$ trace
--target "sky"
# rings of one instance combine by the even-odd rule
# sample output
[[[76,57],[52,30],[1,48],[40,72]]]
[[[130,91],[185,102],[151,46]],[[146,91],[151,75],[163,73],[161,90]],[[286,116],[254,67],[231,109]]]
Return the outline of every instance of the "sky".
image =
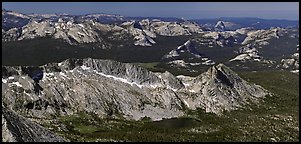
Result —
[[[255,17],[269,19],[278,19],[299,20],[299,2],[2,2],[2,8],[26,14],[35,13],[47,14],[52,13],[64,13],[76,15],[95,13],[117,14],[124,16],[167,17],[175,17],[189,19],[209,18],[232,17]]]

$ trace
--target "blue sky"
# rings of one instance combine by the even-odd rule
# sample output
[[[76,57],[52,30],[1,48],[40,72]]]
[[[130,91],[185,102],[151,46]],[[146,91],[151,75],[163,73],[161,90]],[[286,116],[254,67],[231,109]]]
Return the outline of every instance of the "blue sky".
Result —
[[[125,16],[143,16],[166,17],[175,17],[188,19],[203,18],[235,17],[255,17],[271,19],[282,19],[299,20],[299,2],[2,2],[3,9],[11,10],[27,14],[32,13],[63,13],[79,15],[80,14],[96,13],[100,13],[117,14]]]

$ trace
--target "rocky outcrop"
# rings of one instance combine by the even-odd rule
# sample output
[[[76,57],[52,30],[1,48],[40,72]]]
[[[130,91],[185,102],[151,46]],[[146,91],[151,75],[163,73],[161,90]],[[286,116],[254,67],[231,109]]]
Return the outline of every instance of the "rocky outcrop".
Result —
[[[237,45],[244,41],[245,37],[246,39],[246,34],[238,32],[239,31],[208,31],[202,33],[202,37],[203,39],[198,40],[200,43],[204,45],[204,44],[210,47],[216,46],[225,47],[232,47]]]
[[[293,54],[288,58],[281,59],[279,66],[278,64],[277,67],[284,69],[289,69],[291,72],[299,74],[299,45],[297,45],[297,52]]]
[[[43,127],[36,123],[31,121],[24,117],[18,114],[11,110],[6,109],[3,105],[2,107],[2,142],[64,142],[68,141]]]
[[[266,59],[260,55],[258,50],[269,44],[270,40],[274,39],[278,39],[288,33],[285,29],[281,28],[272,28],[268,30],[237,30],[237,32],[241,33],[245,33],[246,35],[245,39],[240,43],[244,46],[242,46],[236,51],[238,54],[237,56],[232,59],[230,59],[230,63],[232,61],[242,61],[240,62],[252,61],[270,64],[272,64],[276,62],[271,60]]]
[[[33,69],[26,67],[3,67],[2,87],[3,103],[9,108],[14,110],[19,113],[25,113],[27,116],[39,118],[46,118],[50,116],[56,116],[71,115],[80,112],[86,112],[93,113],[101,117],[107,116],[128,118],[137,120],[146,116],[154,120],[159,120],[163,118],[179,117],[178,116],[184,115],[184,108],[194,109],[198,107],[205,109],[209,112],[220,114],[225,110],[230,110],[242,107],[249,101],[256,102],[258,98],[263,97],[269,93],[259,86],[247,82],[243,80],[236,74],[224,65],[213,66],[206,72],[195,78],[177,77],[168,72],[162,73],[154,73],[132,64],[121,63],[116,61],[91,59],[69,59],[62,62],[45,65],[40,67],[44,72],[44,78],[37,84],[42,88],[37,94],[34,90],[34,80],[25,73]]]
[[[167,22],[159,21],[156,21],[152,22],[151,26],[155,33],[160,34],[158,35],[169,36],[175,36],[186,35],[190,35],[193,33],[197,33],[202,31],[202,30],[197,24],[189,22],[180,23],[174,22]]]
[[[245,61],[243,62],[251,60],[257,61],[261,61],[263,59],[260,55],[259,57],[258,50],[254,49],[256,48],[243,47],[241,47],[245,49],[241,50],[241,54],[240,54],[234,58],[229,61]]]
[[[58,22],[44,21],[39,22],[33,21],[30,23],[22,27],[22,33],[18,40],[29,39],[33,39],[33,38],[50,36],[57,39],[62,39],[71,44],[84,43],[101,42],[101,39],[99,35],[95,30],[95,26],[91,23],[77,24],[71,21],[67,21],[59,20]]]
[[[2,28],[2,41],[13,41],[18,39],[18,36],[19,38],[21,34],[21,30],[17,28],[11,28],[13,29],[9,29],[8,31],[4,31]]]
[[[212,112],[218,114],[225,110],[231,110],[236,109],[243,106],[251,101],[253,102],[257,102],[258,98],[263,97],[269,93],[261,87],[255,84],[251,84],[242,79],[234,72],[223,64],[219,64],[219,65],[211,67],[208,71],[202,74],[191,80],[185,80],[183,79],[187,89],[194,94],[186,99],[186,103],[189,104],[189,108],[194,109],[199,106],[200,106],[208,112]]]
[[[179,46],[175,49],[169,52],[168,54],[164,55],[162,59],[167,62],[167,64],[174,66],[180,67],[184,67],[200,65],[211,65],[215,64],[215,62],[211,60],[203,54],[200,53],[196,48],[194,43],[196,43],[189,40],[184,43],[184,44]]]
[[[42,66],[45,72],[44,77],[39,83],[43,90],[37,94],[33,92],[34,87],[32,79],[24,74],[18,75],[22,72],[15,72],[10,76],[2,78],[3,93],[5,96],[4,101],[9,107],[18,111],[28,111],[29,116],[44,118],[53,115],[68,115],[82,111],[95,113],[100,116],[116,116],[120,115],[132,119],[138,119],[145,116],[150,117],[155,120],[159,119],[183,115],[181,101],[172,90],[174,88],[179,88],[179,82],[171,82],[177,79],[172,75],[162,75],[162,77],[168,77],[167,81],[164,81],[155,74],[144,69],[131,64],[125,64],[114,61],[106,60],[98,60],[90,59],[78,60],[70,59],[57,64],[50,67]],[[16,101],[22,101],[23,105],[16,104]],[[3,67],[8,71],[9,67]],[[170,83],[170,87],[165,86]]]
[[[219,21],[215,24],[214,29],[215,31],[219,31],[220,32],[230,30],[235,30],[239,28],[240,28],[242,27],[238,24],[230,22],[223,21]]]

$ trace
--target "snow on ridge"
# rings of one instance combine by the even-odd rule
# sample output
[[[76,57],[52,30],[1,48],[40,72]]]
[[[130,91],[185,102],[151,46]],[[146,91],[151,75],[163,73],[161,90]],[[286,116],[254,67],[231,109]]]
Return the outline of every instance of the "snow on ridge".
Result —
[[[17,85],[18,87],[22,87],[22,85],[18,82],[12,82],[11,84]]]
[[[175,92],[179,90],[177,89],[172,88],[169,86],[167,86],[167,89],[169,89]]]
[[[45,73],[45,76],[54,76],[54,73]]]
[[[171,50],[167,56],[166,54],[166,58],[175,57],[179,56],[180,55],[176,52],[178,51],[173,50],[172,51]]]
[[[190,40],[186,41],[184,44],[185,46],[189,46],[191,42]]]
[[[7,80],[2,78],[2,82],[5,83],[7,83]]]
[[[83,24],[78,24],[80,27],[85,28]]]
[[[85,34],[81,32],[77,32],[78,36],[79,35],[85,36]]]
[[[195,90],[191,89],[188,91],[192,93],[197,93]]]
[[[187,101],[183,99],[184,104],[188,107],[189,107],[189,103]]]
[[[190,84],[188,83],[184,83],[183,81],[183,85],[186,87],[190,86]]]
[[[124,83],[130,84],[131,85],[135,85],[139,87],[140,88],[141,88],[146,85],[137,84],[136,82],[130,82],[126,79],[118,77],[112,75],[108,75],[103,73],[98,72],[95,70],[93,70],[94,72],[102,76],[109,78],[113,78],[115,80],[120,81]]]
[[[61,72],[60,71],[60,75],[64,77],[68,77],[65,73]]]
[[[120,81],[124,83],[130,84],[131,86],[135,85],[140,88],[146,87],[148,88],[152,88],[154,89],[161,86],[163,85],[154,84],[150,84],[148,85],[138,84],[138,83],[133,81],[129,81],[128,79],[123,78],[112,75],[104,74],[106,73],[99,72],[96,70],[94,70],[92,71],[99,75],[109,78],[111,78],[117,81]],[[84,65],[80,67],[84,70],[88,70],[92,68],[90,67],[88,67]],[[172,88],[169,86],[167,86],[167,89],[170,89],[174,91],[177,91],[177,89]]]
[[[61,66],[62,64],[62,62],[58,63],[58,66]]]
[[[251,59],[249,55],[247,54],[241,54],[239,55],[229,61],[231,62],[232,61],[236,61],[247,60]]]
[[[299,73],[299,70],[293,70],[290,72],[295,73]]]
[[[83,65],[80,67],[84,70],[87,70],[91,68],[84,65]]]

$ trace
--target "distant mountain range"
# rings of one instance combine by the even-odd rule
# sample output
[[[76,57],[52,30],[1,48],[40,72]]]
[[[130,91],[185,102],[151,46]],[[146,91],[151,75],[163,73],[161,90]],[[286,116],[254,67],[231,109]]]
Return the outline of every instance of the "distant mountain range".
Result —
[[[194,19],[190,21],[196,21],[199,25],[203,25],[204,26],[217,23],[219,21],[225,21],[233,23],[240,26],[240,27],[237,28],[248,27],[252,27],[258,29],[269,29],[272,27],[283,27],[281,28],[290,27],[299,27],[299,20],[289,20],[271,19],[265,19],[250,17],[221,17],[223,18],[205,19]],[[210,29],[210,26],[209,27]]]
[[[24,14],[12,11],[2,10],[2,43],[3,61],[5,65],[44,64],[50,62],[57,62],[69,58],[83,58],[87,57],[113,59],[124,62],[154,62],[165,63],[165,66],[180,67],[187,69],[196,69],[190,71],[195,71],[201,67],[207,67],[215,63],[227,63],[234,66],[230,68],[250,68],[253,64],[246,66],[241,66],[241,64],[252,63],[258,64],[263,68],[275,68],[276,63],[280,64],[281,59],[286,58],[295,53],[295,49],[299,42],[299,26],[298,21],[286,20],[271,20],[255,18],[228,18],[188,20],[170,17],[166,18],[154,17],[128,17],[119,15],[107,14],[93,14],[79,15],[57,14]],[[53,53],[55,57],[46,56]],[[48,53],[42,53],[39,51],[47,51]]]
[[[275,19],[265,19],[253,17],[222,17],[220,18],[215,18],[205,19],[207,18],[199,19],[186,19],[189,21],[195,22],[200,25],[208,28],[212,28],[210,26],[214,25],[219,21],[226,21],[241,26],[237,28],[248,27],[252,27],[258,29],[268,29],[272,27],[298,27],[299,25],[299,20],[295,20]],[[19,20],[23,20],[28,18],[34,18],[43,19],[47,18],[56,19],[63,16],[66,18],[70,18],[71,17],[75,19],[75,21],[80,21],[84,19],[90,18],[98,21],[99,22],[106,24],[119,24],[124,22],[133,20],[138,21],[145,19],[149,19],[152,20],[157,19],[161,21],[178,22],[182,22],[186,21],[185,19],[172,17],[142,17],[144,16],[138,17],[124,16],[112,14],[108,14],[97,13],[93,14],[80,15],[58,14],[27,14],[29,15],[24,14],[14,15],[17,16],[21,16]],[[3,17],[2,18],[2,22],[6,17],[8,15],[3,15],[3,13],[9,13],[11,14],[15,12],[3,9],[2,12]],[[29,22],[25,20],[24,23]],[[6,29],[6,27],[3,28]]]

